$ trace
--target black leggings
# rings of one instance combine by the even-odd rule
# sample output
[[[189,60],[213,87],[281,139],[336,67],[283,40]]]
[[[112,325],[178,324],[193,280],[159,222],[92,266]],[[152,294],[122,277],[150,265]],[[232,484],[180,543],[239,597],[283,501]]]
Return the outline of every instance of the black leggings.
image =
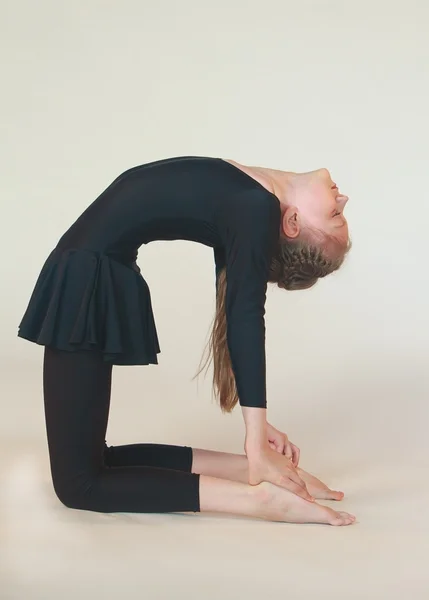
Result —
[[[107,447],[105,440],[110,402],[112,365],[102,360],[102,356],[95,352],[64,352],[45,347],[43,376],[45,413],[51,469],[54,489],[61,502],[71,508],[101,512],[199,512],[199,475],[191,473],[192,461],[192,448],[151,444],[140,444],[112,447]]]

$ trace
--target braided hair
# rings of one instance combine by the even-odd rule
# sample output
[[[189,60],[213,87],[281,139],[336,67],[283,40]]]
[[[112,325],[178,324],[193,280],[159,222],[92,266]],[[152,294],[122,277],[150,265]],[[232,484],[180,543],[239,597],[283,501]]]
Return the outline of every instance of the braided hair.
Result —
[[[300,241],[281,241],[271,264],[269,274],[269,282],[276,284],[280,288],[291,291],[308,289],[315,285],[318,280],[338,270],[343,263],[350,246],[350,241],[345,250],[335,238],[327,238],[324,246],[317,245]]]

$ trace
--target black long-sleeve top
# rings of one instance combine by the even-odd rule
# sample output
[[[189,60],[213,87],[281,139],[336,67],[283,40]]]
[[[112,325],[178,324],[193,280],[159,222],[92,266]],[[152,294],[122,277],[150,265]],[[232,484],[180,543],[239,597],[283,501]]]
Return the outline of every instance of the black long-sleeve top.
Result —
[[[227,283],[226,301],[227,341],[238,392],[239,401],[242,406],[266,408],[265,305],[269,266],[278,242],[280,227],[280,207],[278,199],[258,182],[238,168],[219,158],[195,157],[178,157],[158,161],[135,167],[121,174],[83,213],[62,237],[45,263],[20,327],[19,335],[38,343],[65,349],[100,348],[105,359],[115,364],[148,364],[157,362],[156,355],[160,350],[152,311],[149,289],[135,263],[138,247],[156,240],[188,240],[214,248],[216,276],[226,267]]]

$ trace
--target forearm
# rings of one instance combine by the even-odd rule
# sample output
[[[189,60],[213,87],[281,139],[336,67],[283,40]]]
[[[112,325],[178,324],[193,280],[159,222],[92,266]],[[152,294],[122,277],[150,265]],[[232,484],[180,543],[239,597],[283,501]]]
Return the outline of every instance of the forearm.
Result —
[[[263,408],[241,406],[245,425],[246,432],[245,435],[245,449],[246,455],[258,454],[266,448],[268,444],[267,435],[267,420],[266,416],[267,410]]]

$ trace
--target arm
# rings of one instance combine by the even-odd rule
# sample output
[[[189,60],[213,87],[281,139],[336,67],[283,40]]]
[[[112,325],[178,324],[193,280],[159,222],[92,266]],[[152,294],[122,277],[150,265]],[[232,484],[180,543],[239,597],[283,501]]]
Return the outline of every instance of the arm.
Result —
[[[224,258],[227,285],[225,304],[227,327],[227,342],[246,430],[245,449],[249,462],[249,482],[255,484],[268,481],[290,490],[304,498],[310,499],[304,483],[296,472],[291,462],[283,455],[270,448],[268,438],[266,408],[265,302],[270,265],[277,245],[280,227],[280,208],[277,198],[258,189],[239,194],[226,203],[226,213],[222,219],[225,253],[215,253],[216,265],[218,275],[220,258]]]
[[[277,199],[267,192],[254,189],[238,195],[229,203],[225,237],[225,261],[227,286],[225,304],[227,327],[227,342],[236,383],[240,406],[267,409],[266,392],[265,313],[266,292],[270,266],[278,241],[280,222],[280,208]]]
[[[239,399],[241,405],[246,431],[245,449],[246,453],[255,454],[268,444],[266,432],[267,424],[267,419],[265,384],[264,385],[264,393],[261,399],[261,407],[245,406],[241,395]],[[226,254],[223,248],[214,248],[215,269],[216,283],[216,294],[217,292],[217,281],[220,273],[226,266]],[[256,321],[254,325],[259,328],[261,327],[261,322]],[[234,338],[231,345],[234,347]],[[232,250],[228,253],[231,257]],[[262,377],[266,378],[264,372]]]
[[[280,224],[280,207],[277,199],[267,192],[253,189],[237,195],[228,201],[222,221],[223,225],[224,248],[215,250],[216,276],[225,266],[227,285],[225,304],[227,324],[227,342],[239,398],[246,427],[246,444],[256,447],[259,442],[259,434],[267,444],[265,430],[267,425],[266,416],[266,367],[265,344],[265,306],[268,276],[271,262],[278,240]]]

